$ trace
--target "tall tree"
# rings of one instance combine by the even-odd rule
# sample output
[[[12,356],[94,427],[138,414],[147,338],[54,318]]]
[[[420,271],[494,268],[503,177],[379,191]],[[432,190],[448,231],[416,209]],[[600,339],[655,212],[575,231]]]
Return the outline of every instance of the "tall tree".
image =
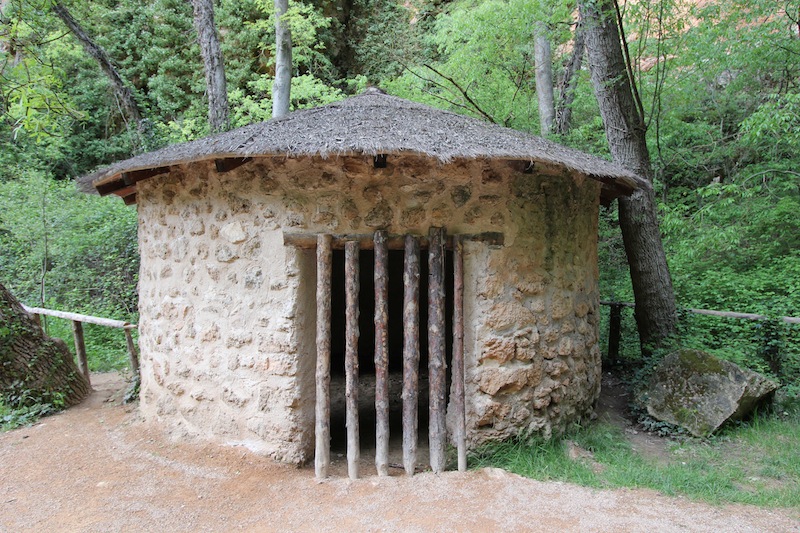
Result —
[[[534,48],[536,91],[537,95],[541,135],[552,133],[555,115],[552,62],[552,51],[548,28],[545,22],[539,21],[534,24]]]
[[[192,0],[194,15],[194,25],[198,35],[198,39],[204,64],[207,89],[209,125],[212,133],[230,130],[229,109],[224,62],[214,19],[214,9],[213,0]]]
[[[91,390],[85,377],[79,371],[69,351],[63,342],[47,337],[12,294],[0,282],[0,395],[13,407],[24,407],[23,402],[48,403],[63,407],[73,405],[81,401]]]
[[[52,6],[53,11],[64,23],[75,36],[89,55],[94,58],[111,83],[119,103],[127,119],[135,123],[141,141],[144,141],[144,135],[147,129],[147,124],[135,99],[132,90],[126,85],[106,52],[100,47],[74,18],[62,3],[56,2]]]
[[[619,10],[615,0],[578,0],[582,20],[592,83],[599,106],[611,154],[615,162],[646,179],[647,186],[640,188],[631,197],[619,199],[619,215],[624,244],[628,260],[636,305],[635,315],[643,351],[648,352],[665,344],[676,333],[677,319],[675,297],[660,234],[652,182],[652,169],[646,142],[646,125],[642,106],[637,94],[629,60],[623,50],[624,44],[618,25]]]
[[[581,68],[585,51],[585,44],[582,27],[579,21],[575,30],[573,41],[573,49],[568,61],[566,62],[563,77],[561,81],[559,93],[559,101],[555,111],[555,115],[554,132],[560,135],[566,135],[571,127],[572,113],[572,107],[575,97],[575,91],[578,81],[577,73]]]
[[[289,113],[292,69],[292,46],[291,31],[287,22],[284,17],[288,9],[288,0],[275,0],[275,23],[276,45],[275,75],[272,94],[273,100],[272,117],[277,118]]]

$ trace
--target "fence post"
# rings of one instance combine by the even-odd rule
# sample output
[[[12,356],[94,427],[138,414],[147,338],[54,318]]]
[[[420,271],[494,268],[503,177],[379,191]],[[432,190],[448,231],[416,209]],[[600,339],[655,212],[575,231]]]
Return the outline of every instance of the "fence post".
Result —
[[[75,348],[80,370],[85,377],[90,387],[91,387],[89,371],[82,324],[81,321],[73,320],[72,325]]]
[[[138,377],[139,375],[139,363],[138,354],[135,346],[133,340],[131,332],[129,328],[124,328],[126,338],[126,342],[131,366],[131,370],[134,375]]]
[[[610,303],[609,337],[608,344],[608,361],[613,365],[618,361],[619,355],[619,348],[621,329],[621,315],[622,303]]]

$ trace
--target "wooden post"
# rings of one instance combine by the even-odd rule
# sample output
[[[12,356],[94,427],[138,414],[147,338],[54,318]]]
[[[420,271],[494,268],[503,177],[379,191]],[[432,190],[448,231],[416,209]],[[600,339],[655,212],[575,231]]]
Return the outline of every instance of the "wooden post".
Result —
[[[317,275],[316,298],[317,311],[316,322],[316,348],[317,352],[316,367],[315,440],[315,474],[318,479],[327,478],[330,459],[330,363],[331,341],[331,276],[332,266],[331,235],[320,234],[318,238],[317,253]]]
[[[74,343],[79,366],[79,369],[86,379],[90,387],[91,387],[89,371],[82,324],[81,322],[76,320],[77,321],[72,321],[72,326],[74,339]]]
[[[430,465],[434,473],[441,473],[445,469],[446,435],[446,373],[445,350],[445,327],[444,240],[444,228],[430,228],[429,236],[428,328],[428,342],[429,416],[429,433]]]
[[[612,303],[610,307],[609,333],[608,348],[608,360],[611,365],[616,365],[618,360],[620,339],[621,319],[621,313],[622,305],[619,303]]]
[[[388,356],[388,258],[387,231],[376,231],[374,241],[374,273],[375,307],[374,321],[375,333],[375,345],[374,356],[376,383],[375,388],[376,428],[376,451],[375,462],[377,470],[379,476],[388,476],[389,435],[390,431],[389,422],[389,388],[388,375],[389,371]]]
[[[419,350],[419,293],[420,271],[420,251],[419,238],[406,234],[405,239],[404,274],[403,341],[403,390],[402,394],[403,406],[403,463],[407,475],[413,475],[415,471],[417,451],[418,429],[418,371],[420,355]]]
[[[454,240],[453,268],[454,266],[453,331],[452,380],[456,426],[455,432],[458,454],[458,470],[463,472],[467,470],[466,433],[464,381],[464,328],[463,305],[464,276],[463,269],[463,243],[457,236]]]
[[[127,348],[131,367],[131,373],[138,377],[140,370],[138,354],[132,336],[131,330],[128,328],[124,328],[126,339]]]
[[[345,369],[346,418],[348,474],[351,479],[357,479],[359,474],[360,445],[359,439],[358,396],[358,373],[359,303],[359,247],[357,241],[346,242],[345,249],[345,281],[346,303],[346,336]]]

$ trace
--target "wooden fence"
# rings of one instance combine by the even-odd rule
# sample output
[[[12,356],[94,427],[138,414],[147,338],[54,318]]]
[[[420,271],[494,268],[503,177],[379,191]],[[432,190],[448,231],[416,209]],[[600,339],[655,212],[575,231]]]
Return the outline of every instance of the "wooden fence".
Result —
[[[618,358],[619,352],[621,317],[621,311],[623,307],[635,308],[635,303],[623,302],[601,301],[601,305],[610,305],[609,335],[608,340],[608,356],[609,360],[614,361]],[[688,308],[685,308],[683,311],[696,314],[761,321],[771,319],[768,316],[759,314]],[[788,317],[784,316],[778,318],[783,322],[791,324],[800,324],[800,317]]]
[[[72,321],[72,325],[75,349],[80,370],[91,385],[82,323],[89,323],[109,327],[123,329],[126,337],[127,348],[132,372],[138,376],[139,370],[139,363],[138,354],[132,337],[131,330],[136,329],[137,325],[124,321],[48,309],[43,308],[23,306],[26,311],[33,316],[34,320],[41,325],[40,315],[52,316]]]

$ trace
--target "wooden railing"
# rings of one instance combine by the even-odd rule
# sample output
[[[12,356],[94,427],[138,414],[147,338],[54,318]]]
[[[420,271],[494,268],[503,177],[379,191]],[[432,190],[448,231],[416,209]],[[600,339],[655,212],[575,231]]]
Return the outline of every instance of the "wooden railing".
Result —
[[[618,358],[619,350],[621,318],[621,311],[623,307],[635,308],[635,303],[623,302],[601,301],[601,305],[610,305],[609,335],[608,340],[608,356],[609,360],[614,361]],[[709,315],[730,318],[753,320],[757,321],[771,319],[769,316],[758,314],[689,308],[685,308],[683,311],[695,314]],[[782,321],[791,324],[800,324],[800,317],[791,317],[783,316],[778,318]]]
[[[83,322],[108,327],[124,329],[132,374],[139,375],[139,363],[138,354],[132,337],[131,330],[136,329],[137,325],[124,321],[86,315],[42,308],[23,306],[28,313],[32,315],[35,321],[41,325],[40,315],[52,316],[72,321],[72,325],[75,349],[80,370],[90,384],[90,378],[82,324]]]

